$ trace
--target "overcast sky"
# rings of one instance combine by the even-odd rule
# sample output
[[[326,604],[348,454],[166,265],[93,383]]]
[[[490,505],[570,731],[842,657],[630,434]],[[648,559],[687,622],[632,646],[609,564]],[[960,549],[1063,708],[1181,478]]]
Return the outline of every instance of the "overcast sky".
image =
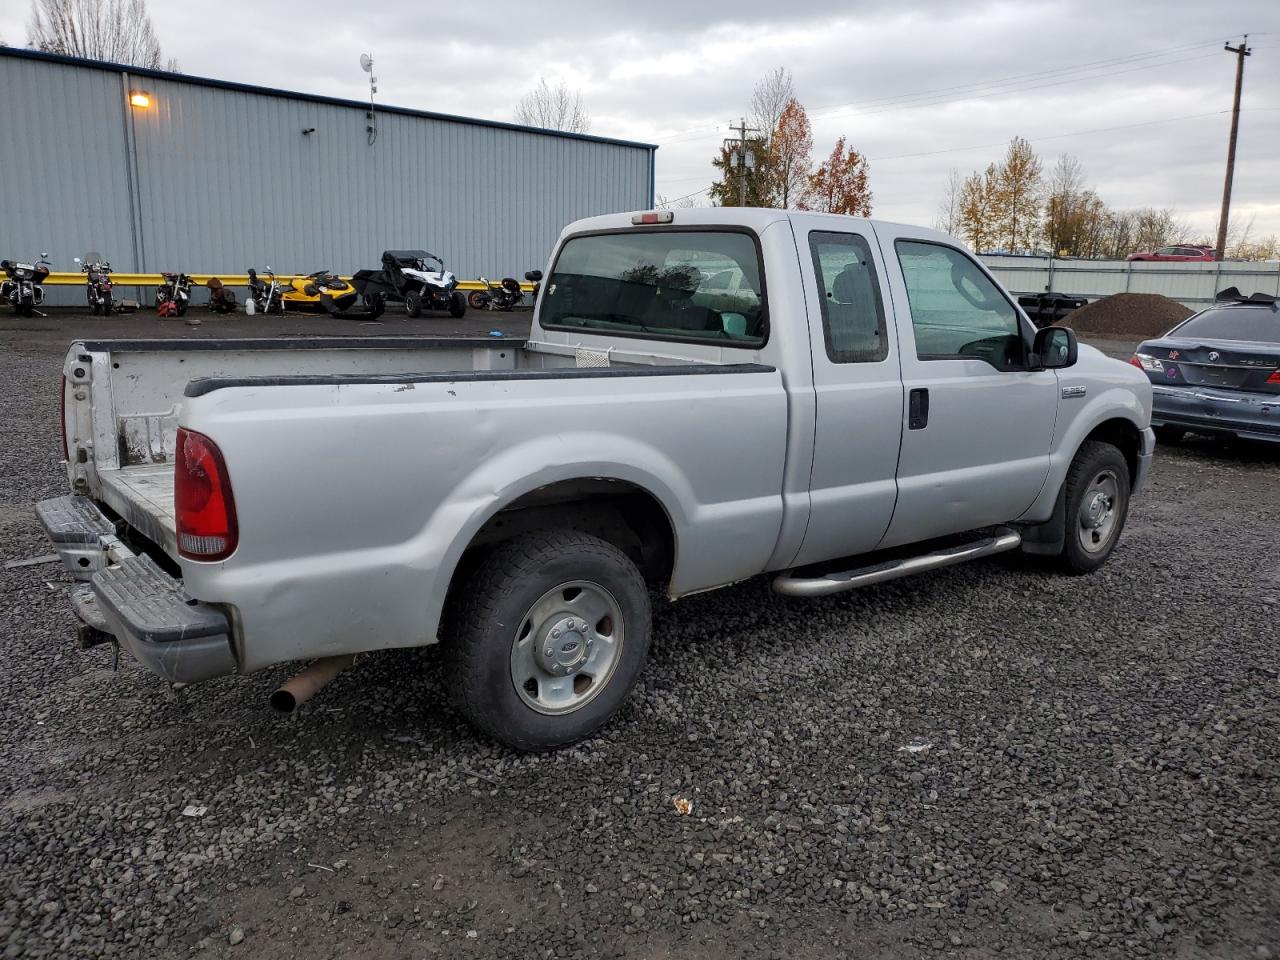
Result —
[[[1172,207],[1199,233],[1215,230],[1222,189],[1235,59],[1221,47],[1248,31],[1255,53],[1247,60],[1232,221],[1255,218],[1254,234],[1280,233],[1280,0],[1170,0],[1155,2],[849,2],[737,0],[733,3],[635,2],[353,3],[313,0],[304,6],[275,0],[226,0],[201,12],[183,0],[148,0],[161,44],[186,73],[359,99],[368,91],[357,60],[361,51],[374,54],[382,103],[509,121],[519,94],[543,77],[582,89],[595,133],[657,143],[657,191],[672,199],[702,190],[711,182],[711,159],[733,118],[746,111],[754,81],[775,66],[788,67],[813,122],[816,162],[842,133],[870,159],[875,216],[911,222],[932,222],[949,168],[967,172],[998,158],[1010,136],[1027,136],[1048,167],[1064,150],[1080,157],[1095,188],[1114,207]],[[23,43],[30,0],[0,0],[0,22],[9,43]]]

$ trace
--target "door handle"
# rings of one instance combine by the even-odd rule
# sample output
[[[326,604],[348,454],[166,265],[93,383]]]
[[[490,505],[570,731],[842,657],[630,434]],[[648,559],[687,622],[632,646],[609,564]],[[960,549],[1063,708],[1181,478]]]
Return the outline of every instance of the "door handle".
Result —
[[[909,429],[917,430],[927,428],[929,413],[929,392],[927,388],[916,388],[910,390],[909,395],[908,411]]]

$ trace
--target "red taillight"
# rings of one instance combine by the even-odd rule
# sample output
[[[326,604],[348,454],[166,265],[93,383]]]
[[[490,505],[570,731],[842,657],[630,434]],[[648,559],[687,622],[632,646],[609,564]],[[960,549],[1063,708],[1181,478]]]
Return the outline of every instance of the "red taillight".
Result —
[[[233,554],[238,542],[237,520],[228,474],[221,453],[212,440],[201,434],[180,428],[176,434],[175,507],[178,551],[188,559],[207,561],[221,560]]]
[[[1276,385],[1280,385],[1280,368],[1277,368],[1268,378],[1266,382],[1267,384]]]
[[[1145,370],[1145,369],[1141,361],[1137,354],[1134,354],[1128,362],[1138,368]]]
[[[69,460],[69,451],[67,439],[66,418],[66,377],[64,373],[61,379],[61,386],[59,396],[59,412],[60,428],[62,451],[64,461]]]

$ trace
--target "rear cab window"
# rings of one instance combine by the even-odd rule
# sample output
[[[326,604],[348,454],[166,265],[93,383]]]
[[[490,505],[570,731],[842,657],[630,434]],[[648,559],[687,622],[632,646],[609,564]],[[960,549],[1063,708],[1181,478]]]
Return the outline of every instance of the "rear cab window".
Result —
[[[732,347],[756,348],[765,344],[768,334],[767,307],[760,254],[754,234],[725,228],[710,230],[632,230],[570,237],[561,248],[548,280],[544,283],[539,319],[543,329],[570,330],[661,340],[709,342]]]
[[[810,231],[809,241],[822,312],[825,345],[828,358],[834,363],[878,362],[888,357],[888,340],[879,283],[868,242],[860,235],[842,232]]]

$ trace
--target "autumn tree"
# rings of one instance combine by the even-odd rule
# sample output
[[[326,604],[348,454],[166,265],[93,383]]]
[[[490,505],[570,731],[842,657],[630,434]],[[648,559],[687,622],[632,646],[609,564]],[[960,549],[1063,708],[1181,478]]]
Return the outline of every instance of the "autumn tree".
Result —
[[[961,187],[958,224],[960,230],[970,247],[980,253],[993,249],[998,242],[1001,226],[998,207],[999,173],[995,164],[990,164],[984,172],[975,172],[965,179]]]
[[[846,139],[841,135],[830,155],[809,178],[805,202],[811,210],[870,218],[872,209],[872,193],[869,186],[869,168],[866,159],[853,148],[846,149]]]
[[[803,107],[795,98],[791,98],[784,107],[768,145],[768,169],[771,186],[771,205],[784,209],[790,208],[802,202],[809,185],[813,141],[810,123]]]
[[[591,121],[580,92],[571,90],[563,80],[551,87],[544,78],[540,78],[538,85],[523,95],[516,104],[515,118],[518,123],[528,126],[579,133],[589,132]]]
[[[934,228],[944,233],[955,234],[960,231],[960,205],[964,179],[956,168],[952,168],[948,173],[947,179],[934,221]]]
[[[155,69],[178,70],[177,60],[163,61],[161,48],[153,28],[144,0],[33,0],[28,32],[30,44],[41,51]]]
[[[1051,255],[1076,255],[1087,211],[1086,197],[1093,192],[1086,190],[1084,168],[1078,159],[1068,154],[1062,154],[1048,177],[1042,221],[1042,237]]]
[[[1009,252],[1017,253],[1031,248],[1039,226],[1042,165],[1027,140],[1015,136],[1010,142],[1005,158],[997,169],[997,204],[1000,241]]]

